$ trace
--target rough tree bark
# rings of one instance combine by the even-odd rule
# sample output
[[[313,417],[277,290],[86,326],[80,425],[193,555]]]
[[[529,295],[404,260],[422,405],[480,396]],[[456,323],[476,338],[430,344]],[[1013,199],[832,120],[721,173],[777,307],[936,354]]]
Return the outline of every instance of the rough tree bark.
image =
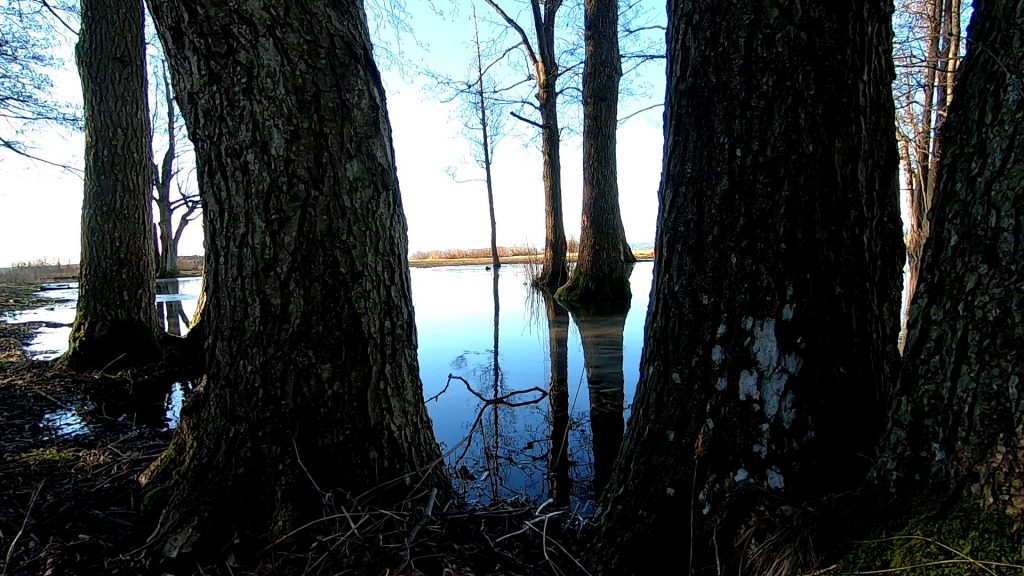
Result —
[[[405,229],[383,89],[374,62],[362,3],[265,0],[230,6],[214,0],[185,3],[172,0],[152,0],[150,5],[171,66],[176,93],[196,149],[207,235],[206,377],[167,452],[146,473],[149,505],[163,508],[152,545],[167,557],[232,553],[237,562],[307,522],[324,516],[324,492],[350,502],[394,506],[418,487],[447,487],[424,405],[418,371]]]
[[[560,141],[557,100],[558,95],[557,84],[559,72],[555,42],[555,27],[557,14],[563,0],[530,0],[532,21],[536,40],[535,44],[519,24],[493,0],[484,0],[519,35],[534,70],[537,106],[541,119],[539,123],[521,118],[541,129],[541,140],[545,205],[545,246],[541,272],[533,282],[534,286],[553,292],[565,283],[568,277],[567,247],[564,229],[561,188]]]
[[[793,571],[810,558],[801,530],[785,531],[808,500],[856,486],[865,477],[883,419],[884,397],[894,378],[903,251],[897,203],[897,157],[892,132],[891,2],[847,0],[809,5],[800,2],[677,0],[670,2],[665,164],[661,191],[655,279],[638,390],[626,439],[601,508],[594,564],[613,574],[646,573],[665,564],[693,574],[754,572],[776,562],[789,562]]]
[[[913,304],[897,399],[878,472],[901,499],[939,504],[953,497],[982,502],[1019,519],[1024,515],[1024,488],[1019,481],[1024,470],[1024,397],[1020,390],[1024,377],[1024,268],[1020,257],[1024,241],[1024,63],[1024,4],[1007,0],[975,1],[967,53],[944,130],[942,155],[935,192],[931,235],[925,250],[920,284]]]
[[[619,83],[621,75],[621,62],[618,43],[618,0],[584,0],[585,56],[583,82],[584,129],[583,134],[583,199],[580,247],[577,264],[565,285],[558,290],[559,300],[574,302],[576,306],[595,305],[604,306],[612,302],[622,303],[627,309],[631,297],[629,278],[631,269],[628,264],[635,260],[625,240],[618,198],[616,144]]]
[[[159,358],[158,325],[155,304],[155,286],[150,197],[150,137],[144,56],[143,5],[139,0],[83,0],[81,7],[81,31],[75,52],[82,84],[85,122],[85,162],[80,283],[77,311],[65,360],[75,370],[126,366]]]

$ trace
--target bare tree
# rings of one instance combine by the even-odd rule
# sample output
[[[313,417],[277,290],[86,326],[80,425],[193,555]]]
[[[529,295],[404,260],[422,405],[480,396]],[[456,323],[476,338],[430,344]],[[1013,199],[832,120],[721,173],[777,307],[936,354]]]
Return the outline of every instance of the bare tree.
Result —
[[[514,112],[515,117],[541,130],[541,143],[545,206],[545,246],[541,273],[534,281],[535,286],[554,291],[568,279],[567,250],[563,219],[561,181],[560,138],[558,119],[558,81],[560,72],[556,49],[556,18],[563,0],[529,0],[532,35],[495,0],[484,0],[519,37],[522,49],[532,69],[531,80],[536,88],[534,109],[540,116],[539,121]]]
[[[930,233],[929,213],[934,200],[937,170],[942,149],[942,128],[954,91],[956,73],[964,50],[964,38],[961,32],[965,10],[961,0],[901,0],[894,21],[894,57],[897,73],[894,89],[897,111],[897,133],[908,219],[905,240],[907,247],[908,273],[906,278],[903,327],[900,335],[905,334],[910,303],[916,291],[924,246]]]
[[[79,129],[82,121],[81,111],[72,104],[55,98],[52,92],[53,82],[49,74],[64,63],[54,54],[61,37],[75,37],[77,32],[71,7],[43,1],[29,0],[0,0],[0,152],[7,152],[64,168],[70,168],[58,162],[40,158],[25,139],[33,130],[42,126],[55,125]]]
[[[182,150],[181,138],[188,145],[187,135],[178,132],[180,114],[175,103],[173,91],[167,74],[165,62],[161,62],[158,96],[162,101],[165,118],[166,147],[160,164],[153,163],[153,185],[155,192],[153,196],[159,215],[157,226],[158,234],[157,247],[157,278],[170,278],[178,275],[178,246],[186,227],[201,215],[201,207],[198,192],[191,188],[191,170],[184,172],[182,166],[182,156],[191,150]],[[180,214],[175,221],[175,213],[183,210]],[[154,140],[157,133],[154,121]],[[154,106],[154,114],[160,107]]]

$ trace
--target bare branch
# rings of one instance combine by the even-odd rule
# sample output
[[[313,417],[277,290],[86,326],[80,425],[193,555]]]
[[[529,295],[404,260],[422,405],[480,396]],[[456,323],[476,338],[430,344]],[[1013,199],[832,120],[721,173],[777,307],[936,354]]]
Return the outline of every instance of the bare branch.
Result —
[[[531,42],[524,29],[510,16],[493,0],[484,0],[504,21],[518,33],[527,52],[531,62],[535,67],[539,61]]]
[[[527,118],[520,115],[515,112],[510,112],[510,115],[515,118],[526,123],[534,126],[538,128],[543,129],[543,124]]]

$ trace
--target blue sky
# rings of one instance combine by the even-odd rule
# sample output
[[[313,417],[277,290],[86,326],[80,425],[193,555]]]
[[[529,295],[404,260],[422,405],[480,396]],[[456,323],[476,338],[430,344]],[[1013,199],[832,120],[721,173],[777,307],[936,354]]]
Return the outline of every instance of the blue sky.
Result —
[[[399,56],[400,62],[380,55],[377,59],[386,88],[402,196],[409,227],[410,251],[451,248],[485,247],[489,241],[486,195],[481,171],[473,162],[471,144],[465,139],[458,102],[449,102],[435,81],[421,73],[425,70],[451,77],[466,77],[473,56],[470,0],[455,2],[408,0],[407,31],[397,32],[370,9],[371,25],[378,45]],[[7,154],[0,154],[0,265],[43,258],[65,262],[78,260],[82,182],[78,176]],[[498,143],[494,161],[495,197],[499,245],[544,245],[544,215],[540,152],[533,128],[514,120],[508,123],[511,133]],[[662,151],[662,107],[655,107],[622,123],[618,134],[620,202],[628,239],[632,242],[653,242]],[[561,152],[565,226],[568,235],[578,235],[581,210],[582,154],[580,138],[566,120]],[[631,87],[640,94],[620,101],[620,118],[661,101],[664,93],[664,60],[644,65],[630,76]],[[48,159],[81,166],[82,134],[55,129],[35,133],[36,153]],[[80,86],[72,64],[54,73],[55,93],[73,100],[80,99]],[[181,242],[180,254],[202,253],[201,227],[192,225]],[[476,1],[484,40],[500,35],[489,8]],[[664,2],[642,0],[654,24],[664,24]],[[526,16],[524,0],[498,0],[510,14]],[[579,114],[567,97],[562,99],[562,114],[568,119]],[[61,47],[66,63],[73,63],[70,40]],[[575,13],[567,1],[566,21]],[[654,31],[652,38],[663,40],[662,32]],[[573,33],[567,29],[560,37],[568,39]]]

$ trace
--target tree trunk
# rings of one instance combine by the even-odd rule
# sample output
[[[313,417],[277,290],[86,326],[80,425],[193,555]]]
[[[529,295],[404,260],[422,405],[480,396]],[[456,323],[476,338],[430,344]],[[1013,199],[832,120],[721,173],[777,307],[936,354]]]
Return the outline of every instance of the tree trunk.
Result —
[[[660,566],[679,566],[693,574],[759,572],[775,561],[789,561],[793,571],[812,559],[800,530],[786,530],[810,499],[857,486],[868,470],[897,360],[900,277],[903,258],[897,202],[897,156],[893,139],[891,3],[884,0],[847,0],[809,5],[795,2],[675,0],[670,3],[665,165],[661,191],[655,278],[639,385],[628,433],[601,508],[594,564],[613,574],[648,573]]]
[[[174,164],[176,156],[176,134],[174,104],[170,83],[167,77],[165,63],[163,72],[162,93],[166,109],[167,133],[167,149],[159,166],[154,165],[153,179],[156,190],[156,202],[159,215],[159,248],[157,278],[175,278],[179,272],[177,260],[177,240],[180,236],[173,231],[173,211],[171,197],[171,184],[174,177]]]
[[[1024,379],[1024,302],[1021,255],[1024,244],[1024,146],[1024,4],[1007,0],[975,1],[967,53],[943,133],[943,148],[933,208],[932,232],[927,244],[917,295],[913,303],[897,398],[878,473],[898,497],[938,505],[953,497],[968,497],[1019,519],[1024,515],[1024,488],[1019,480],[1024,472],[1024,397],[1019,390]]]
[[[585,35],[585,60],[583,80],[584,129],[583,136],[583,208],[580,245],[577,263],[567,282],[558,292],[559,300],[575,302],[577,306],[596,305],[602,306],[614,302],[628,306],[631,295],[626,254],[631,252],[625,241],[618,196],[616,146],[619,81],[622,73],[618,43],[618,0],[584,0]]]
[[[206,378],[191,420],[184,419],[168,450],[146,473],[150,505],[163,504],[160,524],[151,541],[166,557],[231,553],[238,562],[310,521],[323,518],[326,493],[350,506],[374,505],[393,509],[430,486],[447,489],[419,378],[405,230],[384,93],[373,58],[362,2],[300,3],[265,0],[230,6],[213,0],[189,3],[151,0],[151,8],[172,69],[176,92],[196,149],[207,235]],[[316,527],[295,536],[313,539]]]
[[[65,360],[75,370],[116,367],[145,362],[159,358],[152,237],[150,140],[144,56],[143,5],[139,0],[83,0],[81,8],[81,29],[76,54],[83,91],[86,141],[80,279],[78,307]]]
[[[488,114],[488,104],[485,92],[485,69],[483,64],[478,22],[474,5],[473,9],[477,72],[476,94],[478,98],[479,113],[478,117],[481,131],[481,144],[489,213],[490,231],[490,244],[493,269],[498,270],[501,265],[497,246],[496,223],[493,188],[492,165],[492,147]],[[495,274],[495,305],[497,310],[497,274]]]
[[[543,16],[538,5],[541,0],[532,0],[535,27],[539,46],[539,61],[535,64],[538,90],[537,96],[541,119],[544,194],[545,198],[545,248],[541,275],[533,281],[535,286],[553,292],[565,283],[568,277],[567,251],[562,208],[560,150],[560,134],[557,104],[557,82],[559,71],[555,49],[555,19],[561,0],[544,1]]]

